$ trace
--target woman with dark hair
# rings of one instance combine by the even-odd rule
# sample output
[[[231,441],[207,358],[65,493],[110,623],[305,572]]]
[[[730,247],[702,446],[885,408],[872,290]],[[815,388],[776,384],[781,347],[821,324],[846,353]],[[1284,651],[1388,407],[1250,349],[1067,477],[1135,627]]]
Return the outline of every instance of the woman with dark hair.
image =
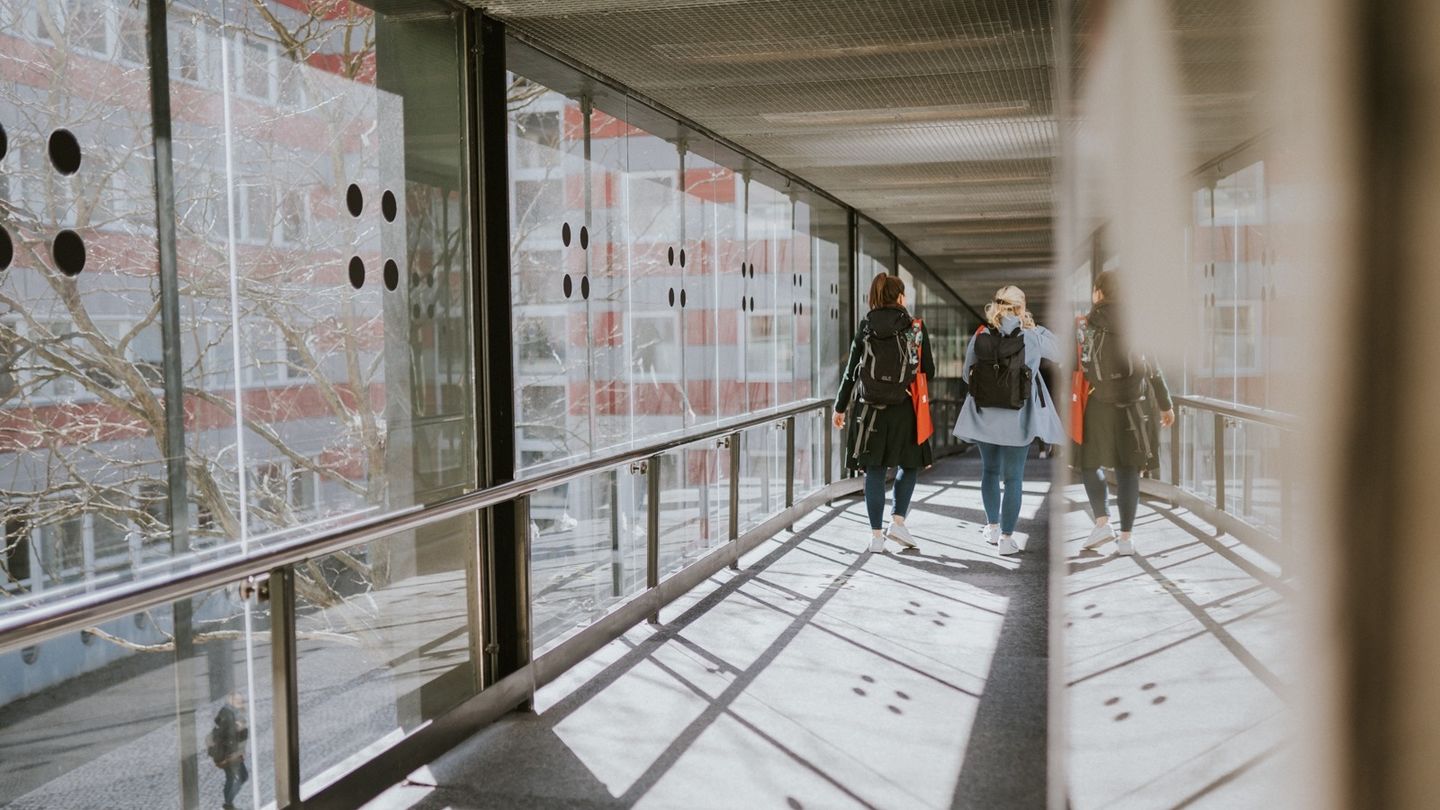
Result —
[[[1074,454],[1096,523],[1083,547],[1092,550],[1116,539],[1118,554],[1135,554],[1132,532],[1138,505],[1140,471],[1159,468],[1159,427],[1169,427],[1174,421],[1173,405],[1162,371],[1148,356],[1133,351],[1124,336],[1117,308],[1121,299],[1119,278],[1113,270],[1098,274],[1092,293],[1092,309],[1085,319],[1081,333],[1081,363],[1091,390],[1084,412],[1083,441]],[[1114,470],[1120,525],[1118,537],[1109,519],[1107,482],[1102,467]]]
[[[881,274],[873,280],[869,294],[870,309],[856,333],[834,405],[834,427],[844,429],[854,393],[856,409],[847,434],[846,450],[847,467],[864,471],[866,503],[872,534],[869,551],[883,552],[886,536],[907,548],[917,547],[905,524],[919,469],[931,465],[933,457],[929,441],[918,442],[915,408],[908,389],[917,371],[933,376],[934,367],[928,334],[922,322],[906,311],[905,284],[899,277]],[[890,526],[882,532],[885,502],[885,484],[888,468],[898,468],[894,483],[894,502]]]

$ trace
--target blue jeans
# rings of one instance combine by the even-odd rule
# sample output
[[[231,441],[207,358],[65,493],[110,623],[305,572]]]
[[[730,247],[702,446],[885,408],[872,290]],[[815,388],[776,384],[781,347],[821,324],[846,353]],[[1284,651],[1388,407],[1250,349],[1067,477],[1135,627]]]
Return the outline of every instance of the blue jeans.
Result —
[[[981,492],[988,525],[999,524],[1001,534],[1012,534],[1018,522],[1022,502],[1024,474],[1030,446],[1010,446],[979,442],[982,463]]]
[[[864,486],[866,505],[872,530],[882,529],[885,500],[885,481],[887,468],[878,466],[866,468]],[[893,513],[903,518],[907,515],[909,505],[918,477],[918,468],[911,469],[899,468],[894,483],[894,506]]]
[[[1138,506],[1140,472],[1137,467],[1121,467],[1114,470],[1117,486],[1117,498],[1120,517],[1120,532],[1132,532]],[[1095,518],[1108,517],[1108,494],[1104,472],[1099,468],[1081,470],[1081,477]]]
[[[234,762],[229,764],[224,768],[225,780],[223,791],[224,804],[228,806],[233,805],[240,792],[242,786],[249,778],[249,773],[243,759],[238,759]]]

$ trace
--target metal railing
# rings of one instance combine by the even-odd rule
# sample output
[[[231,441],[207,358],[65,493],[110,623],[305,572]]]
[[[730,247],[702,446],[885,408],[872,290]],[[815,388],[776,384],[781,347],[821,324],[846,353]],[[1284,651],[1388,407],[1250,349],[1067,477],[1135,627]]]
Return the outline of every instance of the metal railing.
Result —
[[[727,565],[734,567],[738,557],[827,500],[859,488],[859,479],[836,480],[829,400],[811,399],[681,435],[579,461],[566,467],[461,495],[438,503],[413,507],[317,536],[259,549],[243,557],[195,563],[162,580],[136,583],[33,607],[0,618],[0,651],[35,644],[55,636],[244,583],[265,592],[269,601],[276,807],[338,806],[373,795],[391,783],[376,784],[377,774],[400,774],[445,750],[483,722],[524,703],[526,688],[533,690],[644,619],[656,620],[660,608]],[[412,738],[425,735],[422,727],[351,768],[302,802],[300,798],[299,715],[296,632],[295,567],[310,560],[512,502],[525,515],[532,495],[593,475],[632,467],[646,476],[646,585],[535,660],[529,632],[533,602],[526,587],[521,604],[523,670],[497,680],[433,723],[434,734],[418,745]],[[729,451],[729,516],[726,542],[664,576],[660,568],[660,459],[670,453],[705,444],[712,450],[718,445]],[[741,532],[741,438],[745,431],[770,425],[785,431],[784,507],[742,536]],[[811,435],[811,445],[823,445],[823,472],[813,491],[797,504],[795,455],[797,417],[823,412],[823,436]],[[514,539],[522,559],[529,560],[530,529],[521,527]]]
[[[1288,478],[1279,472],[1283,446],[1300,426],[1294,415],[1201,396],[1173,396],[1176,418],[1169,430],[1169,462],[1165,484],[1172,488],[1171,496],[1222,529],[1272,553],[1279,554],[1292,499]]]

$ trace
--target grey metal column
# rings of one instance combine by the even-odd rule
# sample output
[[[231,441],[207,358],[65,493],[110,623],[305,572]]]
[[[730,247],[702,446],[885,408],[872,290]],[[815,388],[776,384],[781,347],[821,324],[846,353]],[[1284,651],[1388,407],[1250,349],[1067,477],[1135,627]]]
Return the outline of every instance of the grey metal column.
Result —
[[[642,463],[646,464],[647,505],[647,589],[654,588],[659,585],[659,554],[661,474],[661,456],[655,456]],[[658,624],[659,616],[658,612],[649,617],[648,621],[653,624]]]
[[[272,572],[269,581],[273,706],[274,758],[276,806],[282,809],[300,804],[299,726],[294,577],[292,567],[283,567]]]
[[[787,509],[794,504],[795,475],[796,469],[795,462],[796,440],[796,416],[786,417],[784,424],[786,453],[786,472],[784,505]]]

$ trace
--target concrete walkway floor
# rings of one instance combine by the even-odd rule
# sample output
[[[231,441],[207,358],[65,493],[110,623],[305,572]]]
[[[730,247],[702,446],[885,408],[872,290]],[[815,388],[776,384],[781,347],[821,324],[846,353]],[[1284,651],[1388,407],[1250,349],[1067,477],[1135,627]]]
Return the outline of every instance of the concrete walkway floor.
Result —
[[[536,694],[536,713],[511,714],[373,801],[371,808],[1030,808],[1044,805],[1046,756],[1046,462],[1033,459],[1020,536],[1029,540],[1027,554],[1002,559],[983,540],[975,458],[945,460],[922,476],[909,521],[919,552],[867,554],[868,527],[862,502],[854,498],[825,509],[748,555],[737,572],[726,571],[662,612],[660,626],[639,626]]]
[[[1157,500],[1143,500],[1136,521],[1137,557],[1115,556],[1113,543],[1088,553],[1080,548],[1092,525],[1082,486],[1063,490],[1065,517],[1059,535],[1069,561],[1064,590],[1069,797],[1072,808],[1270,808],[1295,806],[1285,792],[1287,719],[1284,689],[1291,681],[1289,639],[1294,638],[1290,600],[1294,588],[1273,563],[1188,512]]]

